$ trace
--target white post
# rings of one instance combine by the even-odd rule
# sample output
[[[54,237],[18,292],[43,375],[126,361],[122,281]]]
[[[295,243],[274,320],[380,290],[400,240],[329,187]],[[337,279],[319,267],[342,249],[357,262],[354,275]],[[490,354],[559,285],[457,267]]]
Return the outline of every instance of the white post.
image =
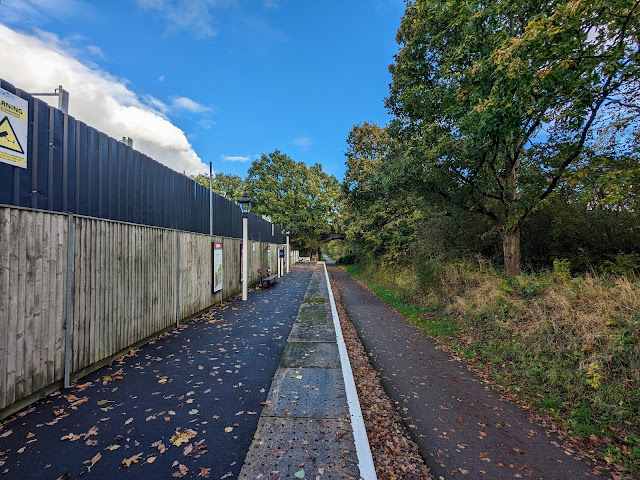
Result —
[[[242,260],[243,264],[243,274],[242,301],[246,301],[248,297],[248,284],[249,280],[248,261],[248,218],[243,216],[243,256]]]
[[[213,201],[212,180],[212,162],[210,162],[209,184],[209,191],[210,223],[210,235],[213,235]]]
[[[282,260],[280,257],[280,249],[278,245],[277,260],[278,258],[278,277],[282,277]]]
[[[289,237],[289,233],[287,233],[286,238],[286,253],[285,251],[286,259],[286,273],[288,274],[290,271],[290,250]]]

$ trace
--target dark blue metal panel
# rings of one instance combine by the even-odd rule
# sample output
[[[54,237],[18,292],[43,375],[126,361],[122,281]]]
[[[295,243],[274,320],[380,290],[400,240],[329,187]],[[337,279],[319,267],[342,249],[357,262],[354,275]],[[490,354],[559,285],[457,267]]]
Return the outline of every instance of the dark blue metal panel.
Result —
[[[48,166],[49,160],[49,144],[51,140],[49,129],[50,118],[49,111],[50,107],[45,102],[37,101],[34,106],[34,130],[36,137],[35,141],[31,145],[34,150],[34,160],[31,164],[30,168],[32,173],[31,182],[31,205],[33,208],[48,209],[49,170]]]
[[[33,151],[33,139],[35,135],[33,120],[34,116],[35,102],[34,98],[22,91],[12,86],[9,91],[20,97],[28,100],[28,111],[30,120],[28,126],[28,141],[29,147],[27,157],[27,168],[12,167],[13,173],[13,196],[14,204],[24,206],[31,206],[32,176],[33,168],[36,162],[36,157]]]
[[[109,138],[108,143],[108,175],[107,190],[109,219],[115,220],[118,216],[118,193],[119,189],[118,176],[118,142],[113,138]]]
[[[87,155],[88,159],[87,166],[88,181],[87,186],[87,215],[94,217],[99,217],[99,206],[100,200],[99,196],[100,182],[100,169],[101,165],[99,159],[99,132],[90,126],[87,130]]]
[[[13,167],[8,164],[0,163],[0,204],[12,204],[13,182]]]
[[[148,165],[149,169],[148,184],[148,216],[150,225],[158,225],[158,220],[156,214],[156,204],[155,206],[156,198],[157,185],[158,179],[156,162],[149,158]]]
[[[76,127],[76,165],[77,169],[76,186],[77,190],[76,195],[77,202],[76,207],[76,213],[83,215],[88,215],[88,184],[89,180],[88,157],[88,129],[85,123],[78,121]]]
[[[140,191],[138,223],[149,224],[148,205],[148,190],[150,169],[149,168],[149,160],[147,156],[142,154],[140,157]]]
[[[49,204],[48,209],[55,211],[64,211],[63,200],[65,194],[63,187],[63,180],[65,176],[63,162],[63,148],[64,126],[64,114],[59,109],[51,109],[53,116],[53,148],[50,150],[52,155],[49,161]]]
[[[130,190],[132,195],[131,202],[131,222],[140,223],[140,205],[141,183],[140,160],[140,152],[132,149],[132,169],[133,173],[132,180],[132,187]]]
[[[100,133],[99,136],[99,215],[102,218],[109,218],[109,200],[108,193],[109,171],[109,138],[105,133]]]
[[[126,146],[126,162],[125,166],[126,170],[126,216],[125,221],[130,222],[134,221],[133,215],[134,203],[135,199],[134,192],[134,178],[133,148]]]
[[[65,211],[70,212],[77,212],[76,195],[76,184],[77,180],[76,159],[76,153],[75,142],[77,121],[72,117],[67,117],[67,122],[63,147],[63,155],[66,154],[63,159],[63,168],[66,178],[66,184],[63,189],[65,198]]]
[[[126,221],[126,199],[127,195],[126,156],[127,154],[126,147],[123,143],[117,141],[117,168],[118,184],[117,182],[118,190],[118,205],[115,220]]]

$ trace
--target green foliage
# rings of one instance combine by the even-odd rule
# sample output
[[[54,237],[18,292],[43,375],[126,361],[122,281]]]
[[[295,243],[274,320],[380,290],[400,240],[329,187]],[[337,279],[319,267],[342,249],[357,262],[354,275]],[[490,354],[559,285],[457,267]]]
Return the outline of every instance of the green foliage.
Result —
[[[569,282],[571,278],[570,263],[569,259],[553,259],[553,273],[555,278],[561,282],[565,283]]]
[[[605,260],[600,268],[606,274],[631,276],[640,274],[640,254],[635,253],[627,254],[618,253],[614,256],[614,260]]]
[[[623,0],[580,2],[541,1],[532,3],[516,0],[483,2],[419,0],[408,3],[397,37],[400,49],[391,68],[392,83],[387,105],[395,117],[389,131],[396,144],[402,146],[400,155],[388,155],[385,162],[411,182],[406,184],[415,194],[485,215],[493,221],[504,240],[506,270],[509,275],[519,272],[517,235],[526,218],[569,176],[586,154],[589,136],[610,103],[625,97],[632,104],[617,107],[637,116],[638,99],[626,94],[638,86],[638,31],[640,23],[640,7]],[[601,157],[593,156],[589,161],[598,163]]]
[[[276,150],[268,155],[263,155],[254,161],[249,169],[246,184],[254,205],[254,213],[270,216],[273,222],[284,227],[291,226],[291,241],[295,248],[306,250],[315,250],[319,248],[322,235],[333,232],[336,221],[340,192],[339,183],[336,178],[325,173],[319,164],[308,167],[302,162],[296,162],[287,155]]]
[[[216,173],[213,177],[211,183],[211,187],[214,192],[234,202],[236,202],[242,196],[245,186],[243,179],[237,175],[220,173]],[[196,176],[191,177],[194,181],[208,188],[210,187],[210,180],[208,175],[201,174]]]

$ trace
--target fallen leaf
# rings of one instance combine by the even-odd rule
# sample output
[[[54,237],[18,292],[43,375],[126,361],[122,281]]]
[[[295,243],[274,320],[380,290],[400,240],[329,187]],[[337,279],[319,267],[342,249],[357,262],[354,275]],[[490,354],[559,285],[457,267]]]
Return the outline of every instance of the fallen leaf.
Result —
[[[105,449],[107,449],[111,451],[113,451],[121,447],[120,445],[114,444],[109,446]]]
[[[189,469],[184,465],[183,464],[179,464],[178,466],[179,470],[178,471],[173,473],[171,477],[178,478],[182,478],[186,476]]]
[[[187,456],[193,452],[195,448],[193,444],[189,444],[184,448],[183,453],[184,454],[182,455]]]
[[[85,434],[84,438],[86,440],[89,436],[93,436],[98,434],[98,427],[96,426],[94,426],[89,429],[89,431]]]
[[[158,457],[154,456],[150,456],[152,457],[147,458],[147,463],[153,463],[156,459]]]
[[[210,477],[210,468],[207,468],[199,467],[200,471],[197,477],[208,478]]]
[[[198,433],[190,429],[183,432],[176,431],[175,435],[170,439],[171,443],[175,446],[179,446],[183,443],[186,443],[196,436]]]
[[[100,452],[99,452],[91,459],[90,464],[88,467],[88,471],[90,472],[92,467],[100,460],[102,456]]]
[[[191,415],[195,415],[198,414],[198,409],[193,409],[189,411],[190,416]]]
[[[125,425],[126,425],[130,424],[133,420],[133,417],[131,417],[125,421]]]
[[[29,439],[33,438],[34,436],[35,438],[35,434],[31,432],[29,432],[26,438]]]
[[[88,397],[84,397],[70,404],[71,407],[76,407],[82,404],[87,402],[89,399]]]
[[[133,456],[132,457],[123,459],[122,463],[124,467],[128,467],[132,464],[138,463],[142,455],[143,454],[137,454]]]
[[[294,476],[297,478],[301,479],[305,477],[305,472],[303,468],[300,469],[300,470],[294,473]]]
[[[16,453],[20,454],[24,452],[26,448],[27,447],[22,446],[24,447],[22,447],[16,451],[18,452]]]
[[[226,427],[225,430],[226,433],[230,433],[233,429],[233,427]]]

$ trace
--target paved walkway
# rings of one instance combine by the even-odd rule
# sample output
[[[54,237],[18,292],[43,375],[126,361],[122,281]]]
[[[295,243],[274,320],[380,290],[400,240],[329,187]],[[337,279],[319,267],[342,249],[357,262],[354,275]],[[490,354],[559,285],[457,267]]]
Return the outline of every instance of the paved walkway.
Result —
[[[538,425],[529,421],[525,413],[512,404],[504,400],[464,366],[384,303],[375,295],[355,281],[340,267],[329,267],[331,282],[339,288],[343,306],[356,327],[373,365],[380,373],[386,391],[396,402],[422,454],[436,479],[501,479],[526,478],[552,480],[570,480],[606,478],[598,475],[590,461],[578,458],[576,452],[564,451],[561,440],[549,435]]]
[[[0,479],[106,479],[171,479],[173,474],[180,478],[237,478],[257,427],[261,412],[291,329],[297,316],[315,265],[298,265],[271,289],[252,291],[247,302],[234,299],[206,314],[199,321],[191,322],[113,363],[81,379],[77,385],[45,398],[5,424],[0,433]]]
[[[366,435],[359,411],[354,383],[343,375],[343,370],[351,372],[348,361],[344,362],[346,349],[341,350],[342,340],[338,321],[334,329],[332,301],[330,295],[324,266],[318,265],[315,269],[295,323],[290,334],[258,425],[257,430],[240,475],[240,479],[247,480],[262,478],[359,479],[362,475],[366,480],[376,478]]]

